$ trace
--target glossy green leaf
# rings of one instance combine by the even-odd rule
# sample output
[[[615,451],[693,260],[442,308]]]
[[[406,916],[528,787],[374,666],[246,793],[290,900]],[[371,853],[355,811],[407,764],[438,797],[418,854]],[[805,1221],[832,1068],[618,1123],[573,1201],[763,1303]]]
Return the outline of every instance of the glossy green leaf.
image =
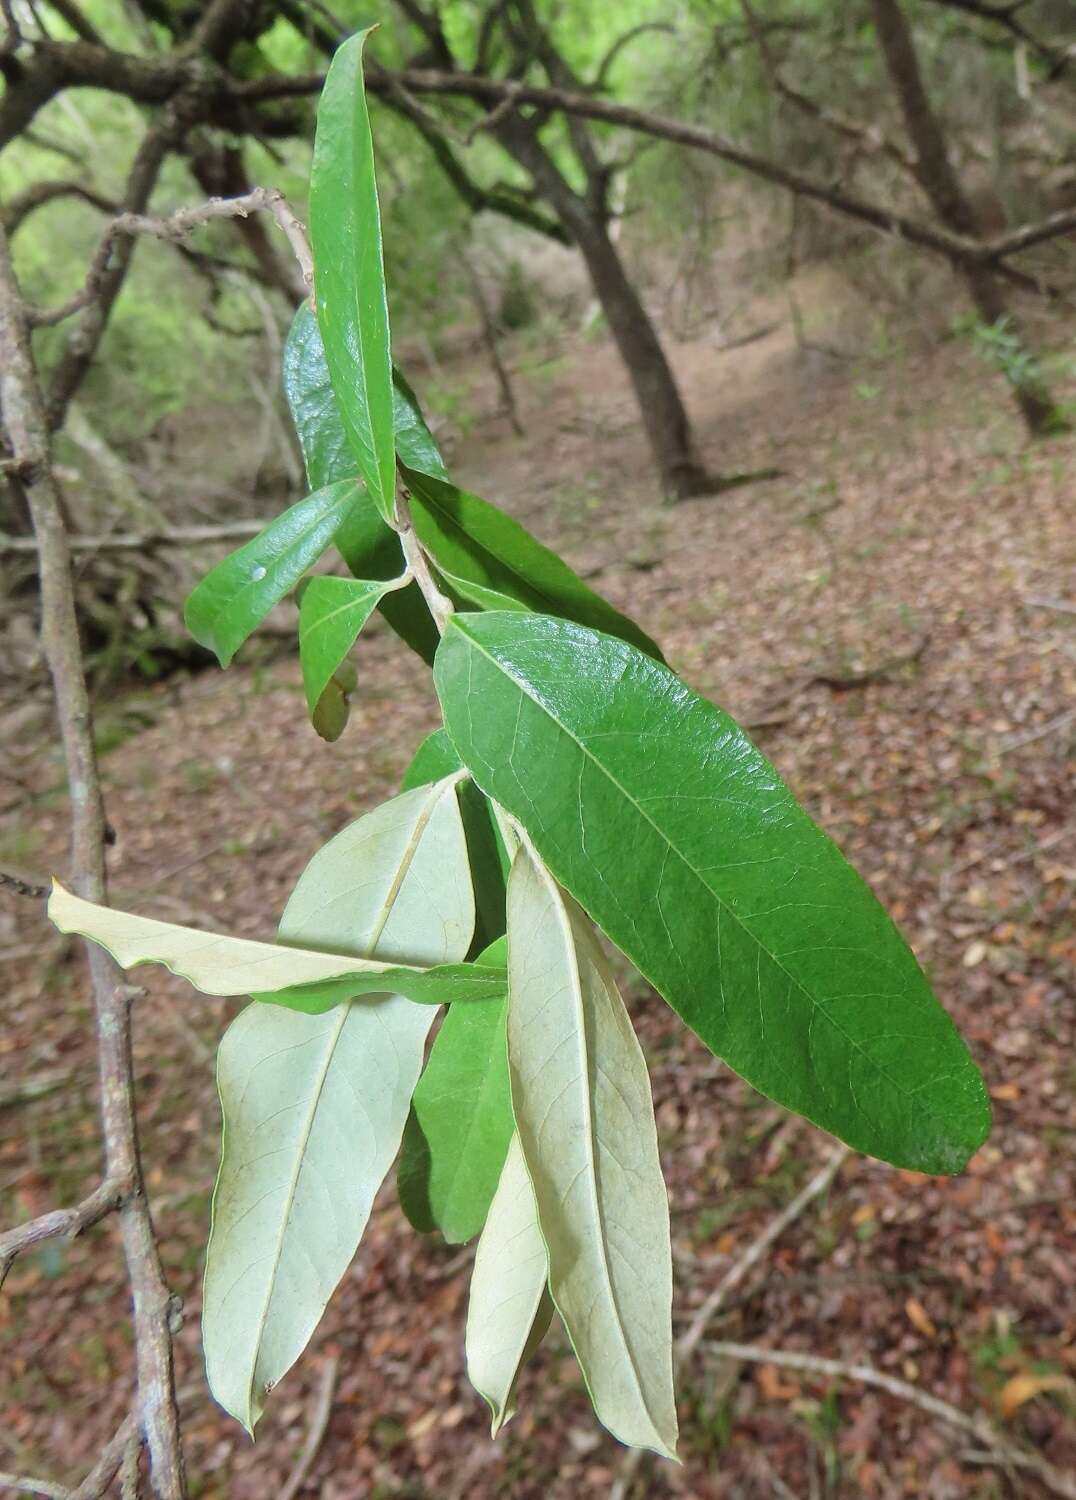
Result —
[[[571,1339],[599,1419],[621,1441],[675,1458],[677,1423],[673,1389],[671,1311],[672,1279],[669,1215],[645,1060],[593,927],[575,902],[563,892],[526,844],[515,855],[508,885],[509,998],[507,1031],[512,1103],[522,1153],[534,1191],[539,1225],[548,1251],[550,1293]]]
[[[461,578],[439,567],[436,574],[456,602],[486,610],[509,610],[521,612],[532,612],[530,606],[508,595],[465,578]]]
[[[424,418],[418,398],[402,372],[393,366],[393,392],[396,451],[401,461],[410,469],[438,479],[447,480],[449,476],[443,458]]]
[[[518,1373],[546,1334],[554,1308],[547,1290],[548,1258],[538,1223],[533,1190],[517,1136],[513,1134],[475,1256],[471,1279],[465,1341],[468,1378],[490,1407],[492,1437],[514,1413],[513,1395]]]
[[[952,1022],[937,1001],[913,956],[872,893],[733,720],[625,643],[561,621],[506,614],[454,616],[439,654],[436,673],[447,731],[478,784],[524,823],[549,868],[710,1048],[760,1091],[870,1154],[931,1174],[957,1172],[989,1132],[990,1114],[983,1082]]]
[[[378,602],[392,587],[391,583],[323,576],[311,579],[304,591],[300,606],[299,631],[299,654],[308,709],[313,714],[333,675],[347,656]]]
[[[411,497],[411,512],[415,531],[438,567],[460,589],[465,585],[487,592],[476,600],[489,608],[495,595],[506,595],[528,609],[570,619],[623,638],[660,660],[660,650],[640,628],[587,586],[567,564],[527,532],[519,522],[493,505],[444,481],[409,470],[405,471]]]
[[[185,624],[193,637],[216,654],[222,666],[227,666],[240,646],[276,604],[280,602],[324,552],[351,508],[355,508],[359,491],[354,481],[344,481],[324,487],[286,510],[250,542],[235,551],[209,572],[186,600]]]
[[[358,473],[332,388],[317,319],[305,303],[297,310],[284,351],[284,385],[312,488]],[[358,504],[349,511],[333,540],[352,573],[359,579],[396,579],[405,567],[399,540],[363,489]],[[421,471],[444,476],[444,465],[409,385],[398,371],[393,371],[393,406],[397,449],[404,462]],[[386,595],[377,606],[392,628],[425,660],[432,663],[439,635],[415,584]]]
[[[358,475],[359,467],[349,444],[332,386],[317,318],[305,302],[297,310],[284,349],[283,362],[285,391],[304,457],[309,484],[312,490],[339,479]],[[445,464],[424,418],[417,397],[401,371],[392,368],[394,429],[397,454],[409,468],[447,480]]]
[[[352,953],[315,950],[282,943],[267,943],[230,937],[139,916],[81,900],[55,881],[48,908],[50,918],[59,931],[83,935],[106,949],[125,970],[144,964],[159,964],[210,996],[252,995],[259,1000],[317,1015],[355,997],[382,994],[390,989],[403,994],[416,1003],[435,1006],[460,1002],[489,1002],[498,1007],[507,986],[506,970],[489,964],[440,964],[430,967],[356,958]]]
[[[424,1233],[439,1229],[448,1243],[464,1243],[480,1232],[494,1194],[514,1127],[509,1086],[505,1030],[505,1003],[453,1007],[445,1017],[415,1092],[404,1138],[398,1173],[400,1201],[412,1225]],[[503,970],[506,946],[503,937],[475,962],[478,968],[487,963]]]
[[[269,1392],[300,1355],[356,1250],[381,1181],[395,1158],[434,1012],[394,994],[372,1002],[343,1005],[324,1018],[256,1004],[242,1012],[221,1043],[217,1072],[224,1118],[224,1145],[206,1264],[202,1326],[208,1378],[216,1399],[252,1431]],[[473,907],[454,785],[449,781],[399,796],[335,836],[312,860],[295,887],[280,924],[280,943],[316,944],[392,961],[406,948],[431,965],[460,960],[470,941]]]
[[[310,185],[309,218],[314,261],[317,316],[332,384],[349,441],[370,494],[386,520],[394,515],[395,455],[391,359],[380,220],[371,134],[362,71],[363,50],[370,29],[352,35],[334,54],[320,99]]]

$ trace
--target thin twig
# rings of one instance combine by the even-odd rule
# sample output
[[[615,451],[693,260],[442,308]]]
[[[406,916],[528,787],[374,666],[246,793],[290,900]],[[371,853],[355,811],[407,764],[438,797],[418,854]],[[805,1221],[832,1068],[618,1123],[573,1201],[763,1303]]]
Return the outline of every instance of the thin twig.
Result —
[[[111,1484],[133,1443],[136,1455],[141,1445],[133,1415],[128,1415],[80,1484],[73,1489],[39,1478],[0,1473],[0,1488],[45,1497],[45,1500],[100,1500]]]
[[[50,886],[32,881],[12,871],[0,868],[0,887],[12,889],[19,895],[30,898],[43,899],[48,897]]]
[[[707,1353],[723,1358],[774,1366],[832,1379],[847,1379],[882,1390],[898,1399],[915,1406],[950,1426],[973,1435],[993,1453],[992,1462],[1034,1472],[1046,1486],[1065,1500],[1076,1500],[1076,1478],[1063,1472],[1037,1455],[1013,1444],[981,1413],[968,1413],[908,1382],[867,1365],[851,1363],[793,1351],[770,1350],[728,1341],[720,1341],[706,1344]]]
[[[216,219],[244,218],[258,211],[269,212],[283,231],[300,266],[304,282],[313,291],[313,261],[305,229],[278,189],[255,188],[249,193],[233,198],[213,198],[201,205],[184,208],[164,218],[132,213],[119,214],[107,227],[94,255],[83,287],[63,304],[51,309],[27,309],[29,326],[51,326],[65,320],[95,300],[110,266],[113,251],[120,238],[144,235],[164,240],[183,239],[196,228]]]
[[[76,1207],[51,1211],[15,1227],[0,1236],[0,1287],[4,1281],[17,1256],[36,1245],[50,1239],[59,1237],[74,1238],[120,1207],[132,1188],[131,1180],[123,1178],[107,1178]]]
[[[253,518],[224,525],[198,525],[137,532],[119,532],[98,536],[73,534],[67,539],[71,552],[96,552],[128,550],[143,552],[157,546],[188,546],[254,537],[271,523],[269,518]],[[33,538],[16,537],[0,532],[0,554],[37,552]]]
[[[323,1369],[321,1378],[312,1408],[310,1424],[302,1449],[291,1473],[278,1495],[278,1500],[293,1500],[302,1487],[317,1456],[325,1436],[331,1414],[339,1361],[338,1356],[332,1355]]]
[[[1000,755],[1038,741],[1062,730],[1076,721],[1076,709],[1070,709],[1049,720],[1044,724],[1033,729],[1016,733],[1003,739],[997,747],[996,753]]]
[[[6,235],[0,229],[0,366],[3,370],[2,414],[11,453],[34,478],[25,491],[38,547],[43,649],[52,680],[70,798],[72,841],[70,883],[77,894],[99,903],[107,901],[105,858],[106,821],[95,755],[92,715],[80,645],[71,562],[61,500],[52,465],[48,416],[33,360],[26,308],[12,267]],[[142,1181],[135,1113],[128,992],[123,972],[101,948],[86,944],[95,1008],[100,1102],[105,1163],[103,1188],[125,1184],[119,1225],[132,1298],[139,1423],[149,1449],[152,1481],[160,1500],[185,1500],[186,1490],[174,1387],[172,1344],[173,1302],[165,1282]]]
[[[443,635],[449,619],[454,612],[454,605],[439,589],[432,575],[424,551],[411,522],[407,490],[401,486],[397,498],[397,527],[406,564],[429,609],[439,633]]]

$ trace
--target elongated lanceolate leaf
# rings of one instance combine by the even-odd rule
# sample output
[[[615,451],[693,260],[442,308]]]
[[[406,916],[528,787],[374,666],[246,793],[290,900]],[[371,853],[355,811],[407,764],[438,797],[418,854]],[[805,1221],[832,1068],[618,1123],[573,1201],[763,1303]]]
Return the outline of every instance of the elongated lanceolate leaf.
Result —
[[[300,660],[308,709],[313,714],[331,679],[348,654],[377,604],[394,585],[390,583],[322,576],[311,579],[306,587],[300,604],[299,635]]]
[[[259,1000],[318,1015],[352,998],[391,991],[402,993],[415,1002],[433,1006],[461,1002],[491,1002],[496,1009],[506,990],[507,977],[503,962],[435,964],[427,967],[360,959],[347,952],[336,953],[235,938],[135,915],[85,901],[54,881],[48,907],[49,917],[60,931],[86,936],[107,950],[125,970],[143,964],[158,964],[187,980],[204,994],[219,996],[253,995]]]
[[[333,481],[360,474],[358,464],[349,444],[331,382],[317,318],[305,302],[297,310],[284,349],[283,363],[285,392],[300,441],[310,487],[315,490]],[[397,454],[408,467],[447,480],[445,464],[423,416],[417,397],[401,371],[392,369],[394,429]]]
[[[203,579],[187,598],[184,621],[193,637],[216,654],[222,666],[227,666],[237,650],[276,604],[293,588],[327,548],[350,509],[358,503],[359,491],[355,481],[346,480],[327,486],[287,509],[253,540],[232,553]]]
[[[401,1203],[412,1225],[424,1233],[439,1229],[448,1243],[465,1243],[482,1230],[514,1128],[510,1094],[505,1029],[506,1000],[502,1003],[451,1008],[444,1020],[414,1095],[397,1175]],[[506,959],[504,938],[478,958],[476,968],[488,961],[500,969]]]
[[[440,651],[436,673],[448,733],[480,787],[523,822],[546,864],[707,1045],[763,1093],[870,1154],[928,1173],[956,1173],[989,1132],[990,1116],[984,1085],[961,1039],[893,924],[861,878],[797,803],[778,775],[730,718],[626,643],[557,620],[501,614],[454,616]]]
[[[251,1430],[269,1392],[304,1349],[335,1287],[355,1254],[378,1188],[397,1151],[434,1012],[395,995],[379,1001],[347,1004],[322,1018],[255,1004],[240,1014],[221,1044],[217,1072],[224,1119],[224,1150],[215,1194],[204,1286],[203,1335],[209,1383],[217,1400]],[[279,928],[281,941],[349,948],[354,953],[394,960],[405,947],[430,965],[459,960],[469,945],[474,913],[454,784],[448,781],[399,796],[339,834],[313,858],[292,894]]]
[[[495,1436],[514,1413],[513,1395],[518,1373],[547,1331],[554,1309],[547,1290],[548,1259],[538,1222],[533,1190],[517,1135],[513,1135],[477,1249],[471,1279],[465,1342],[468,1379],[491,1408],[491,1436]]]
[[[395,446],[388,314],[372,141],[362,73],[363,48],[369,33],[368,29],[350,38],[334,53],[319,104],[310,189],[310,228],[314,260],[317,316],[333,387],[350,444],[373,501],[386,519],[393,515],[395,488]]]
[[[659,1158],[648,1075],[642,1052],[591,923],[524,843],[515,856],[508,884],[509,1000],[507,1035],[513,1111],[527,1171],[534,1189],[539,1225],[548,1251],[550,1293],[571,1339],[599,1419],[621,1441],[675,1458],[677,1427],[672,1370],[671,1302],[672,1280],[668,1204]]]
[[[630,641],[660,661],[662,652],[639,627],[592,590],[559,557],[534,538],[518,521],[488,502],[449,483],[405,469],[411,495],[411,512],[415,531],[440,570],[461,590],[469,584],[472,600],[488,608],[497,595],[507,595],[525,608],[574,620]]]

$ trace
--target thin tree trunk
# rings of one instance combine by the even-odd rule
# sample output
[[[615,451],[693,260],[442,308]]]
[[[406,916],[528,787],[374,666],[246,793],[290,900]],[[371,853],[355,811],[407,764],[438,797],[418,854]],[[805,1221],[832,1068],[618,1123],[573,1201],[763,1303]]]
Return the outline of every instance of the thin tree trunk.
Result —
[[[539,141],[532,125],[517,115],[507,117],[494,131],[499,142],[530,174],[536,187],[579,247],[611,332],[632,381],[664,493],[671,499],[683,499],[718,489],[721,482],[708,474],[697,454],[690,422],[669,364],[654,327],[632,283],[603,220],[590,203],[573,190]]]
[[[927,95],[912,34],[898,0],[872,0],[872,10],[880,48],[916,153],[916,174],[939,219],[950,231],[972,239],[982,238],[984,229],[973,206],[963,190],[949,156],[942,127]],[[1004,323],[1017,358],[1002,365],[1030,435],[1037,438],[1065,426],[1017,317],[1008,306],[999,279],[988,267],[965,262],[961,271],[981,322],[994,328]]]

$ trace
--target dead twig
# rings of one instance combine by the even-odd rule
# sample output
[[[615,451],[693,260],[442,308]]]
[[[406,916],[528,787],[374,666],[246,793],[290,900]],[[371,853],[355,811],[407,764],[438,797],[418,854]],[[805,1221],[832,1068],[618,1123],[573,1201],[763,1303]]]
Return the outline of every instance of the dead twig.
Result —
[[[313,291],[313,260],[304,228],[280,191],[275,189],[255,188],[249,193],[233,198],[213,198],[201,205],[185,208],[165,217],[153,217],[137,213],[124,213],[113,219],[106,229],[93,258],[83,287],[63,304],[51,309],[26,308],[29,327],[51,326],[63,321],[96,300],[109,270],[114,247],[121,238],[144,235],[164,240],[183,239],[196,228],[216,219],[244,218],[258,211],[269,212],[284,233],[299,264],[305,284]]]
[[[49,894],[49,885],[39,883],[15,872],[5,869],[0,869],[0,887],[10,889],[22,896],[30,898],[43,899],[47,898]]]
[[[26,498],[38,547],[43,650],[51,675],[70,798],[72,841],[69,883],[80,896],[98,902],[108,901],[105,859],[106,822],[94,747],[92,714],[80,644],[73,577],[60,493],[52,467],[49,421],[32,354],[26,306],[13,270],[6,234],[0,229],[0,366],[3,370],[2,415],[10,453],[34,479],[26,485]],[[165,1281],[142,1182],[135,1113],[128,991],[122,971],[100,947],[85,944],[94,998],[104,1165],[102,1185],[82,1209],[99,1217],[118,1204],[121,1237],[133,1305],[138,1424],[148,1444],[152,1482],[160,1500],[185,1500],[186,1488],[173,1374],[172,1335],[174,1305]],[[5,1237],[15,1253],[45,1236],[71,1231],[72,1219],[46,1217],[32,1229],[25,1225]]]
[[[1045,723],[1033,729],[1013,734],[1000,741],[995,754],[1001,755],[1038,741],[1062,730],[1076,721],[1076,708],[1061,713]]]
[[[278,1496],[278,1500],[293,1500],[303,1486],[323,1442],[331,1413],[339,1362],[338,1356],[332,1355],[323,1369],[321,1378],[312,1407],[310,1423],[304,1443],[295,1465]]]
[[[722,1358],[774,1366],[831,1379],[846,1379],[878,1389],[925,1412],[952,1427],[971,1434],[987,1448],[987,1455],[977,1455],[976,1461],[1023,1469],[1035,1474],[1048,1489],[1065,1500],[1076,1500],[1076,1477],[1066,1474],[1038,1455],[1013,1444],[981,1413],[968,1413],[904,1380],[863,1364],[850,1363],[794,1351],[761,1349],[755,1346],[725,1341],[707,1343],[707,1352]]]
[[[71,552],[134,551],[143,552],[158,546],[192,546],[253,537],[270,524],[269,518],[255,518],[219,526],[197,525],[139,532],[119,532],[100,536],[72,535],[67,539]],[[33,538],[14,537],[0,532],[0,554],[37,552]]]
[[[51,1211],[12,1229],[0,1235],[0,1287],[18,1255],[46,1240],[59,1237],[74,1238],[121,1206],[134,1186],[130,1178],[107,1178],[86,1198],[73,1208]]]
[[[108,1489],[133,1445],[137,1454],[141,1446],[134,1415],[128,1415],[81,1483],[72,1489],[41,1479],[0,1473],[0,1487],[20,1493],[42,1496],[49,1500],[100,1500]]]

